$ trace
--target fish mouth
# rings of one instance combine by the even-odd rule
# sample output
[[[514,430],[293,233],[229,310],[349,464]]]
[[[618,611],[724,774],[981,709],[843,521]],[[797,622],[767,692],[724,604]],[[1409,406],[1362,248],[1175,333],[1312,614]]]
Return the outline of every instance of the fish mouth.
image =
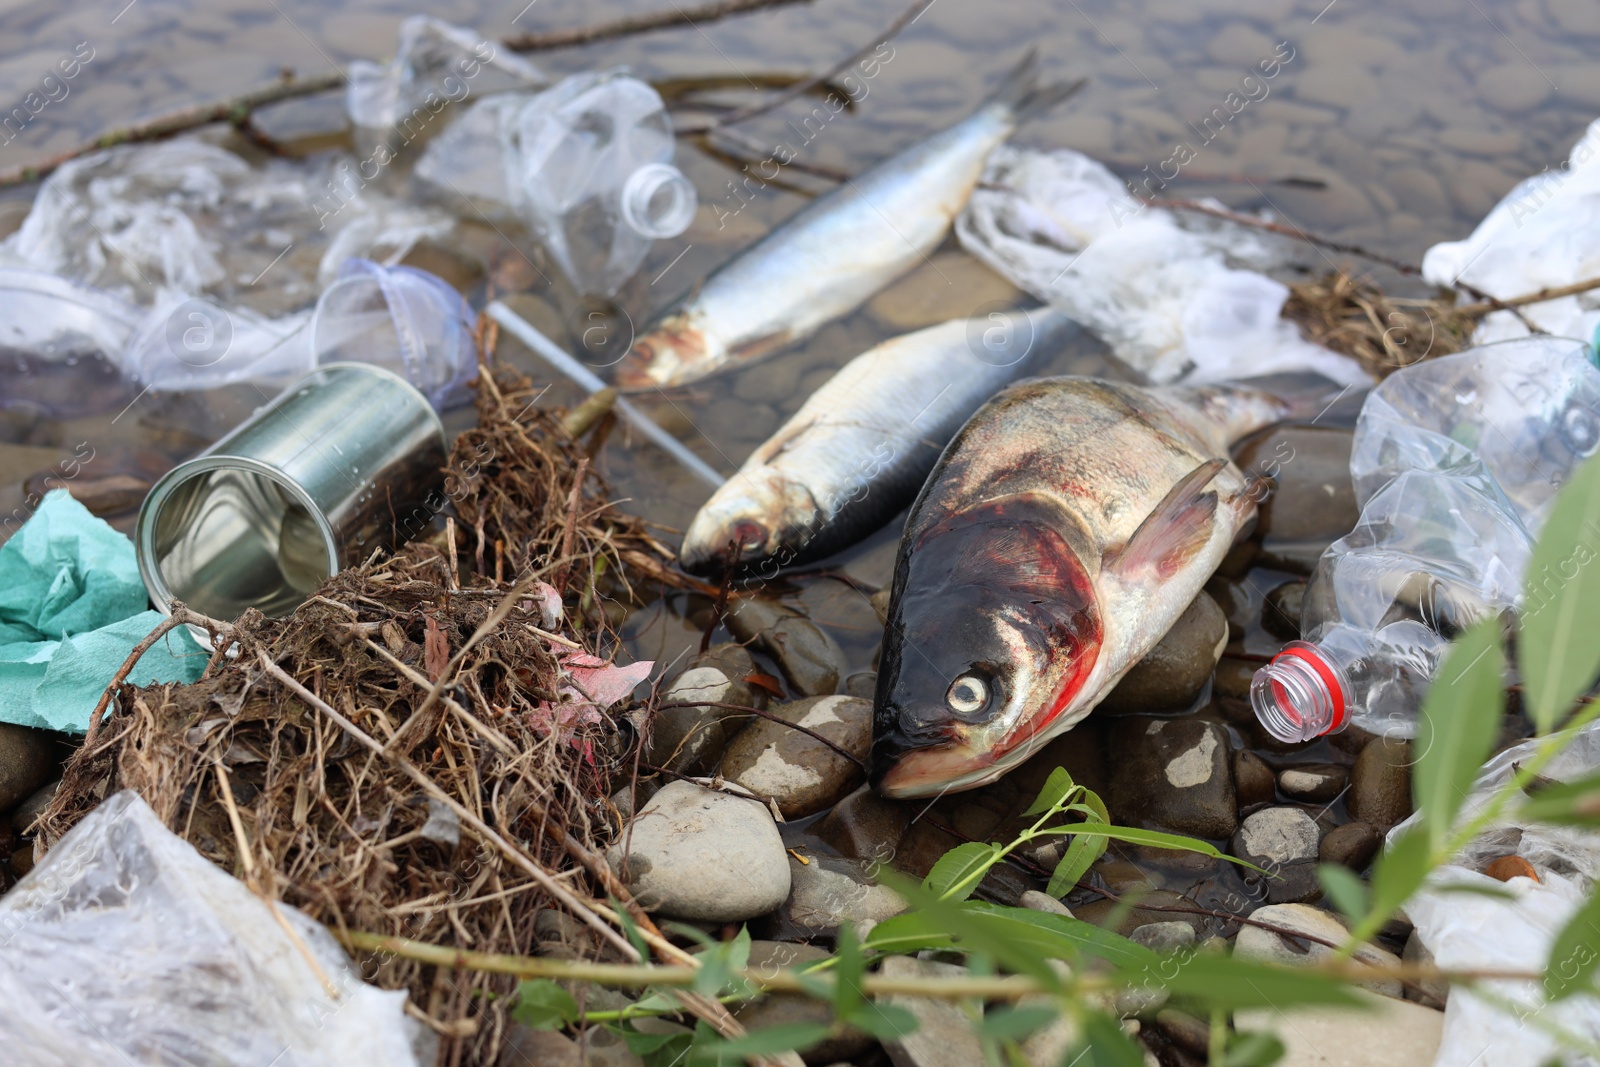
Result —
[[[875,744],[872,751],[871,780],[873,786],[882,796],[898,799],[923,797],[975,788],[999,777],[1007,768],[994,751],[981,749],[958,740],[942,744],[901,749],[897,752],[885,751]]]
[[[740,570],[747,570],[766,561],[770,554],[766,548],[771,532],[765,524],[752,518],[742,518],[729,525],[721,544],[713,544],[713,535],[698,533],[692,524],[679,551],[679,564],[690,573],[706,575],[725,570],[736,557]]]

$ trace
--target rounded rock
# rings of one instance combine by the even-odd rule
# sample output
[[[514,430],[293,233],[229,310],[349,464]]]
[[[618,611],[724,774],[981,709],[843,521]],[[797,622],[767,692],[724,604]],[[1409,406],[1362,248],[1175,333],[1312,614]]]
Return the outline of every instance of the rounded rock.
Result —
[[[1228,641],[1229,631],[1227,618],[1216,602],[1203,592],[1196,596],[1165,636],[1118,683],[1096,709],[1104,713],[1158,711],[1185,708],[1193,702],[1210,678]]]
[[[1131,716],[1114,720],[1109,748],[1125,761],[1106,796],[1116,821],[1150,824],[1172,831],[1217,839],[1231,835],[1237,824],[1237,807],[1227,732],[1221,725],[1193,718],[1161,719]]]
[[[1366,869],[1373,859],[1382,843],[1382,834],[1375,828],[1363,822],[1357,821],[1335,828],[1324,837],[1319,847],[1319,858],[1324,862],[1340,864],[1358,873]]]
[[[1232,841],[1233,854],[1265,869],[1265,876],[1252,872],[1246,876],[1247,882],[1260,882],[1270,903],[1295,903],[1318,899],[1322,892],[1315,871],[1320,832],[1316,822],[1303,810],[1290,807],[1269,807],[1253,813],[1242,822]]]
[[[1411,778],[1411,747],[1408,741],[1379,737],[1367,744],[1361,751],[1354,766],[1348,806],[1352,815],[1385,831],[1409,816],[1412,811]]]
[[[1241,811],[1272,802],[1276,796],[1276,777],[1270,767],[1257,755],[1246,750],[1241,750],[1234,755],[1234,769],[1238,800]]]
[[[1341,945],[1348,940],[1348,931],[1332,914],[1306,904],[1287,903],[1265,906],[1252,913],[1251,919],[1290,931],[1293,942],[1277,932],[1254,925],[1242,926],[1235,941],[1234,954],[1239,957],[1292,965],[1314,963],[1332,956],[1335,950],[1323,942]],[[1352,957],[1358,962],[1390,969],[1397,967],[1401,961],[1393,953],[1368,943],[1359,947]],[[1401,996],[1401,984],[1398,980],[1375,978],[1360,983],[1372,991],[1393,997]],[[1307,935],[1319,939],[1314,941],[1294,935]]]
[[[788,897],[791,886],[788,857],[772,816],[762,804],[713,791],[689,782],[675,781],[662,788],[641,810],[617,844],[607,851],[607,861],[643,905],[670,917],[692,921],[741,922],[774,911]]]
[[[798,818],[824,811],[862,783],[865,774],[862,763],[849,760],[815,738],[792,727],[798,725],[830,741],[864,762],[871,744],[872,703],[862,698],[842,695],[815,697],[770,709],[775,719],[758,719],[745,728],[730,742],[718,770],[721,776],[777,803],[785,818]]]
[[[1344,767],[1330,764],[1319,764],[1287,769],[1278,774],[1278,785],[1286,795],[1301,800],[1321,803],[1331,801],[1344,790],[1348,781],[1348,773]]]

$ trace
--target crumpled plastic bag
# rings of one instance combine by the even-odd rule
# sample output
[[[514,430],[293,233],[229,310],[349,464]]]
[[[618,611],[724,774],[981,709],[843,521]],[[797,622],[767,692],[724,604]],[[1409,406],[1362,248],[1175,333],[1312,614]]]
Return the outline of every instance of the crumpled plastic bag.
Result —
[[[84,734],[93,708],[132,649],[162,621],[164,615],[148,608],[148,595],[138,570],[133,542],[87,510],[63,488],[48,493],[28,521],[0,547],[0,722]],[[184,628],[172,631],[142,656],[127,679],[133,684],[198,680],[209,656]]]
[[[0,1037],[11,1067],[139,1063],[226,1067],[414,1067],[419,1026],[403,1014],[405,993],[367,986],[327,930],[290,905],[268,904],[165,828],[149,804],[129,789],[111,796],[80,822],[0,903]]]
[[[1276,265],[1279,257],[1260,235],[1236,226],[1182,225],[1172,213],[1140,202],[1104,165],[1074,150],[1040,151],[1004,145],[993,151],[980,183],[955,224],[962,247],[1022,289],[1064,311],[1108,344],[1117,358],[1152,382],[1205,382],[1291,371],[1311,371],[1345,385],[1368,385],[1371,379],[1354,360],[1303,340],[1296,326],[1280,316],[1289,289],[1258,271]]]
[[[1514,807],[1445,866],[1439,869],[1404,907],[1420,938],[1441,968],[1544,971],[1554,940],[1600,879],[1600,834],[1584,828],[1536,824],[1520,825]],[[1542,1027],[1529,1024],[1530,1017],[1600,1043],[1600,1005],[1591,997],[1578,996],[1551,1002],[1542,983],[1493,979],[1482,983],[1487,991],[1511,1007],[1489,1002],[1465,987],[1452,988],[1447,1001],[1443,1039],[1434,1062],[1437,1067],[1474,1063],[1508,1067],[1536,1067],[1554,1061],[1578,1067],[1596,1062],[1557,1043]],[[1510,747],[1486,763],[1459,818],[1469,820],[1533,752],[1534,742],[1526,741]],[[1600,723],[1587,728],[1542,771],[1542,778],[1570,781],[1600,769]],[[1534,866],[1540,881],[1518,876],[1503,883],[1479,872],[1493,860],[1506,855],[1518,855]],[[1390,831],[1390,842],[1421,818],[1415,815]],[[1512,893],[1513,901],[1465,891],[1460,888]]]
[[[414,114],[421,118],[442,110],[446,102],[460,104],[470,95],[480,96],[512,89],[540,88],[549,81],[536,65],[473,31],[427,15],[412,15],[400,22],[398,50],[394,58],[382,64],[364,60],[351,61],[348,69],[347,110],[352,123],[361,131],[385,135],[396,130],[405,133],[404,125]]]
[[[1600,120],[1594,121],[1575,145],[1562,165],[1526,179],[1510,190],[1465,240],[1435,244],[1422,259],[1422,276],[1433,284],[1449,287],[1462,281],[1499,299],[1511,299],[1544,289],[1571,285],[1600,275]],[[1521,307],[1522,315],[1551,334],[1593,342],[1600,324],[1600,289]],[[1530,335],[1528,328],[1510,311],[1497,311],[1483,317],[1473,335],[1474,345]]]

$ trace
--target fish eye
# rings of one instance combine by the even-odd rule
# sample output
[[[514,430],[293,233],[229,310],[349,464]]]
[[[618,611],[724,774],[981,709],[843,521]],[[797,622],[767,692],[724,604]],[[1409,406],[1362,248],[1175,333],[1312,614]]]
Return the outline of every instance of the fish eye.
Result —
[[[1593,413],[1580,406],[1574,406],[1567,409],[1562,418],[1561,427],[1562,435],[1575,455],[1582,457],[1590,455],[1600,444],[1600,426]]]
[[[982,710],[989,703],[990,691],[989,686],[985,679],[974,673],[967,673],[960,676],[950,685],[946,695],[946,702],[951,711],[959,715],[970,715]]]

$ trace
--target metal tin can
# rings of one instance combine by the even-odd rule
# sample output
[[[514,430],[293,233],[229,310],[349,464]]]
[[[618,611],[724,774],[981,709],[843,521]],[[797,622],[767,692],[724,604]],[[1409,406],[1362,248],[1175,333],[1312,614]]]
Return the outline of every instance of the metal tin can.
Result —
[[[252,607],[273,618],[288,614],[331,575],[382,548],[391,548],[430,522],[441,498],[447,449],[444,427],[428,399],[401,377],[368,363],[331,363],[305,376],[204,452],[172,469],[151,488],[138,517],[135,538],[141,576],[155,604],[164,612],[173,598],[207,616],[230,621]]]

